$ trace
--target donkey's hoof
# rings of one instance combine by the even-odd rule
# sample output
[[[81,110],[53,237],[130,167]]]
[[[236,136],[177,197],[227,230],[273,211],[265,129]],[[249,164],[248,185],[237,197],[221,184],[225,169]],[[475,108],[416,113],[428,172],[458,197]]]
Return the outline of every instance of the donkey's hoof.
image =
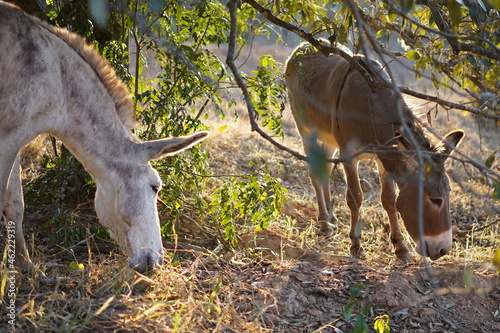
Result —
[[[358,258],[363,258],[365,257],[365,253],[362,247],[358,245],[352,245],[350,249],[350,252],[353,257]]]
[[[397,258],[406,262],[410,262],[411,261],[411,257],[408,251],[400,253],[399,254],[397,250],[396,253]]]
[[[333,236],[336,232],[336,226],[331,224],[331,223],[324,221],[320,221],[318,225],[318,234],[324,236]]]
[[[26,274],[32,275],[34,271],[35,273],[36,268],[32,261],[30,259],[23,256],[18,256],[15,261],[15,265],[21,273]]]

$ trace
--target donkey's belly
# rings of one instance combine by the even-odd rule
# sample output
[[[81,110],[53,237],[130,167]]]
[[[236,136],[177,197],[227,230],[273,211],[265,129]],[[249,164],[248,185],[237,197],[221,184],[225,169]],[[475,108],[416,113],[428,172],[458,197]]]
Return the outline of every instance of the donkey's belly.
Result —
[[[340,146],[335,136],[335,133],[331,130],[318,130],[318,136],[321,141],[326,145],[327,145],[332,148],[336,149],[340,148]]]
[[[334,131],[319,131],[319,139],[326,145],[333,149],[339,149],[339,158],[344,159],[350,159],[359,160],[376,158],[376,154],[368,152],[365,153],[364,151],[368,151],[369,144],[362,138],[354,135],[348,137],[342,136],[342,133],[338,133]]]

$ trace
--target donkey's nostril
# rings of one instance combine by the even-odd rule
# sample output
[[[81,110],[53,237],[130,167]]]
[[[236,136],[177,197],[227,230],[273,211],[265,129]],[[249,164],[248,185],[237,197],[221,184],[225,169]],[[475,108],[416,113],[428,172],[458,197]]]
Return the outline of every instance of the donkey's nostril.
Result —
[[[443,247],[444,248],[441,248],[439,252],[440,256],[442,256],[446,255],[449,251],[449,250]]]
[[[160,255],[156,252],[150,252],[148,253],[144,253],[140,256],[133,258],[129,259],[129,265],[138,272],[143,274],[147,274],[151,273],[161,266],[163,262],[162,253]]]
[[[429,251],[428,254],[431,259],[432,260],[436,260],[445,255],[449,253],[450,249],[444,245],[442,244],[441,244],[436,248],[435,252],[431,252],[431,251],[428,246],[427,250]]]
[[[147,272],[151,272],[155,271],[158,267],[162,265],[163,261],[163,259],[161,256],[159,257],[155,260],[154,255],[152,254],[148,254],[146,258],[146,262]]]
[[[148,254],[146,258],[146,273],[150,273],[154,271],[157,267],[157,264],[153,258],[151,254]]]

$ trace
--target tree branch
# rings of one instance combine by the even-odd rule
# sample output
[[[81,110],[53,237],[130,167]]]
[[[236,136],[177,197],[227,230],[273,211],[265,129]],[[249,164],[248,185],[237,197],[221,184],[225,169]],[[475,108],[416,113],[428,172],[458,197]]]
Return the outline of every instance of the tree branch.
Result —
[[[260,129],[255,119],[256,112],[253,105],[250,95],[243,79],[237,67],[234,62],[235,56],[237,29],[237,9],[239,0],[230,0],[227,5],[230,12],[230,33],[228,45],[228,50],[226,63],[231,70],[239,87],[243,93],[247,107],[251,126],[251,130],[256,132],[268,141],[277,147],[304,161],[308,159],[306,157],[291,149],[279,143],[266,133]]]
[[[424,0],[417,0],[418,4],[428,7],[431,12],[434,21],[438,27],[439,31],[424,26],[418,23],[418,26],[432,32],[436,33],[445,37],[448,42],[456,53],[458,53],[462,51],[469,52],[499,61],[500,61],[500,50],[490,41],[481,39],[481,41],[491,46],[491,50],[475,45],[458,42],[459,39],[471,39],[471,37],[461,37],[452,33],[449,23],[444,20],[442,11],[434,1]],[[411,19],[401,13],[390,4],[391,7],[406,18]],[[411,23],[416,23],[413,19]],[[476,37],[474,40],[478,40]]]
[[[308,33],[294,25],[284,21],[275,16],[270,10],[262,6],[254,0],[242,0],[251,6],[270,22],[287,30],[298,35],[300,37],[307,41],[326,56],[330,54],[335,54],[340,56],[348,61],[365,79],[371,88],[388,86],[385,82],[378,80],[371,74],[367,70],[364,66],[359,63],[349,54],[338,48],[328,46],[320,42],[320,40],[316,39],[312,33]]]
[[[477,108],[469,106],[463,104],[455,103],[433,96],[418,92],[410,89],[406,87],[400,87],[400,91],[405,94],[409,95],[425,100],[429,101],[434,102],[442,106],[461,110],[473,113],[482,117],[495,120],[500,120],[500,115],[494,115]]]
[[[327,46],[323,44],[310,33],[308,33],[294,25],[284,21],[275,16],[270,10],[262,6],[254,0],[242,0],[251,6],[261,14],[266,20],[291,32],[294,33],[308,42],[326,55],[331,53],[339,55],[348,61],[354,68],[360,72],[367,82],[372,88],[381,87],[394,87],[391,83],[380,80],[376,80],[363,66],[356,61],[348,54],[336,48]],[[401,92],[422,99],[429,101],[432,101],[444,107],[448,107],[469,112],[489,119],[500,120],[500,115],[496,115],[484,111],[478,108],[473,107],[451,102],[432,96],[417,92],[407,88],[400,88]]]

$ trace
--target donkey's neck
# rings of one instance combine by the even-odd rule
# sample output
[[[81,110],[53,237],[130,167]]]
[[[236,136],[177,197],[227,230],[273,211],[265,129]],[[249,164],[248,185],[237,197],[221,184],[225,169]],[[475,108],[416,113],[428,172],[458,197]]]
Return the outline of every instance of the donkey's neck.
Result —
[[[74,64],[66,64],[75,67],[66,75],[62,73],[63,86],[67,89],[62,105],[66,113],[63,126],[53,129],[52,133],[60,139],[94,177],[100,178],[104,173],[109,173],[110,169],[126,162],[138,139],[134,137],[130,131],[123,123],[116,111],[115,103],[107,90],[90,66],[83,62]]]
[[[407,156],[402,152],[395,149],[391,149],[390,151],[382,153],[377,154],[378,159],[380,160],[385,170],[391,174],[395,180],[402,177],[405,178],[416,165],[414,160]]]
[[[105,59],[92,47],[86,44],[82,38],[64,29],[56,28],[33,18],[33,27],[25,38],[29,38],[37,48],[31,47],[38,52],[39,67],[43,69],[50,68],[50,71],[40,69],[36,74],[40,85],[44,86],[46,91],[55,91],[54,96],[44,93],[37,104],[38,109],[32,132],[40,133],[47,132],[59,138],[94,177],[99,177],[109,171],[113,165],[125,163],[130,157],[129,153],[137,141],[130,131],[134,118],[133,106],[125,86]]]
[[[119,169],[120,165],[128,163],[135,145],[138,140],[134,138],[122,124],[118,122],[109,122],[104,119],[101,123],[97,122],[93,122],[94,118],[76,117],[76,121],[81,127],[68,130],[57,134],[58,137],[76,157],[93,177],[100,178],[104,177],[115,169]],[[86,113],[82,112],[81,117]]]

